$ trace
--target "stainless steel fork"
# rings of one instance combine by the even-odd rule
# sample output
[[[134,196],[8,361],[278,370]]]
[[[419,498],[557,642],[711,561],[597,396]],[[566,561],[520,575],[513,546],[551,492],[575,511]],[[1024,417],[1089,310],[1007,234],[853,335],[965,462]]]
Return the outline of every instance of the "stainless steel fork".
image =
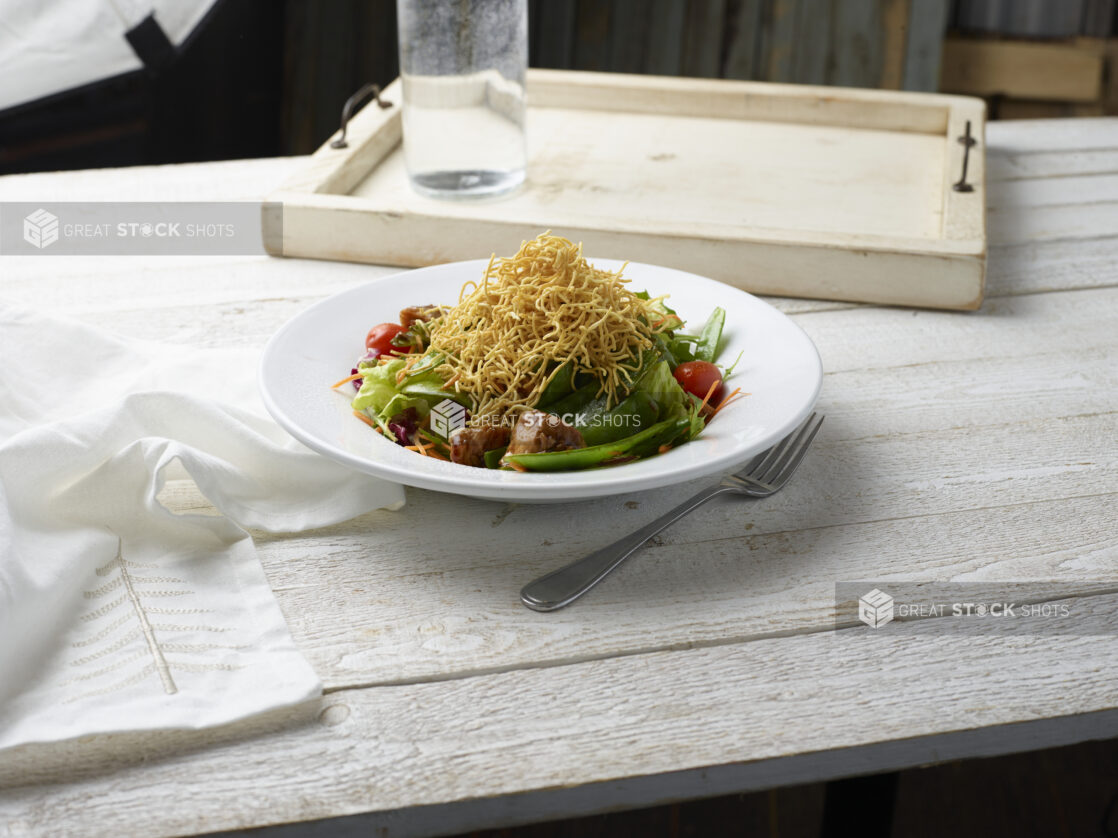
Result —
[[[525,586],[521,592],[521,600],[528,608],[538,611],[554,611],[572,603],[600,582],[654,535],[715,496],[731,493],[753,498],[768,497],[783,488],[803,459],[825,417],[812,413],[798,428],[773,447],[758,455],[740,472],[724,477],[722,481],[700,492],[639,530],[573,563],[541,577]]]

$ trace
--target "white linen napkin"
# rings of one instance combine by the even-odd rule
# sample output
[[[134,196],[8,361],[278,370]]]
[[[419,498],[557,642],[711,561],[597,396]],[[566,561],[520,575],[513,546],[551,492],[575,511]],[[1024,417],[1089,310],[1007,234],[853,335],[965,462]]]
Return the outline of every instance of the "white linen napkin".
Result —
[[[284,533],[328,525],[377,508],[403,505],[403,488],[343,468],[303,448],[262,415],[255,379],[259,352],[246,350],[202,350],[122,339],[87,325],[0,305],[0,748],[96,733],[215,725],[314,697],[322,691],[317,677],[294,644],[244,526]],[[175,467],[191,477],[222,515],[175,514],[160,503],[158,495]]]

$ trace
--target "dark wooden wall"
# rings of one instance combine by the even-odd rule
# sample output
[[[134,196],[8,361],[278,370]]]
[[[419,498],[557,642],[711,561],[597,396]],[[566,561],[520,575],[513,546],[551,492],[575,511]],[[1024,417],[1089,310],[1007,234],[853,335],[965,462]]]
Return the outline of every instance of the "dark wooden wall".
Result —
[[[386,83],[397,75],[395,0],[222,0],[171,68],[156,78],[137,73],[0,114],[0,173],[25,171],[307,153],[319,146],[336,127],[345,98],[367,81]],[[1055,0],[1015,4],[1009,0],[529,0],[530,64],[541,67],[935,91],[939,82],[941,49],[947,26],[997,31],[1112,31],[1115,0]],[[1018,6],[1041,10],[1031,16],[1018,14]]]
[[[532,65],[545,67],[919,90],[935,90],[938,74],[938,55],[949,12],[949,0],[529,0]]]
[[[939,53],[951,5],[949,0],[529,0],[530,64],[538,67],[935,91],[939,75]],[[308,0],[286,0],[284,148],[290,154],[315,149],[337,126],[338,112],[347,95],[366,81],[386,82],[396,76],[395,0],[339,0],[313,4]]]

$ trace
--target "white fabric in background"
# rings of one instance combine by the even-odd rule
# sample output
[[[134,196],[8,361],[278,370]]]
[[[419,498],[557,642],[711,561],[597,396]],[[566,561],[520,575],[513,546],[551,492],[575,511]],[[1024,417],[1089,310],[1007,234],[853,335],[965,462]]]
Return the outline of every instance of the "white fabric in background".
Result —
[[[172,43],[181,45],[216,0],[0,0],[0,110],[141,68],[141,62],[123,35],[152,12]]]
[[[343,468],[301,447],[262,414],[255,380],[259,352],[244,350],[201,350],[121,339],[84,324],[0,305],[0,748],[94,733],[216,725],[319,695],[321,683],[293,643],[244,526],[273,531],[295,531],[332,524],[373,509],[403,504],[403,488]],[[190,476],[222,515],[173,514],[156,497],[172,469]]]

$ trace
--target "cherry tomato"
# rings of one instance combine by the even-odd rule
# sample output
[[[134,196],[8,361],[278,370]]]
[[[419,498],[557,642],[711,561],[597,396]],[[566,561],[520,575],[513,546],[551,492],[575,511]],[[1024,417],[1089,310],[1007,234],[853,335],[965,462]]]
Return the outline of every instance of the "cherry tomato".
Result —
[[[708,402],[717,405],[720,400],[723,391],[722,374],[718,367],[712,363],[704,361],[690,361],[678,365],[673,375],[684,390],[701,399],[705,399],[713,384],[715,388]]]
[[[410,347],[403,348],[395,346],[392,341],[397,335],[406,330],[402,325],[395,323],[382,323],[372,328],[368,333],[366,340],[366,347],[370,354],[375,353],[376,356],[385,355],[393,351],[400,352],[410,352]]]

